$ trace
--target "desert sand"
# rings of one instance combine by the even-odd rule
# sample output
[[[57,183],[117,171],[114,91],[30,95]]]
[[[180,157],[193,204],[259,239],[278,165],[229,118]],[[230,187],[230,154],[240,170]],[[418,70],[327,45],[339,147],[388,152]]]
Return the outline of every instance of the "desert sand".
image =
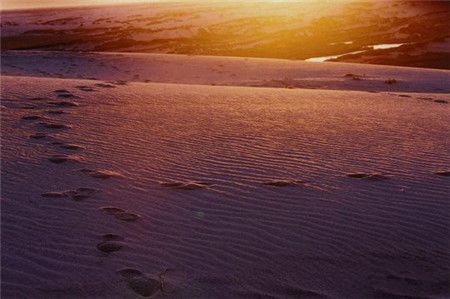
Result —
[[[38,9],[1,10],[1,298],[185,298],[189,299],[292,298],[364,299],[369,298],[450,298],[450,126],[449,3],[442,1],[244,1],[157,3],[50,8],[37,1],[27,1]]]
[[[2,55],[2,140],[1,194],[2,198],[2,298],[9,298],[195,298],[445,298],[450,296],[449,262],[450,126],[449,71],[336,63],[328,64],[283,60],[153,54],[7,52]]]
[[[422,94],[443,94],[443,98],[447,98],[446,94],[450,93],[450,71],[407,67],[400,67],[351,63],[324,63],[277,59],[229,57],[144,53],[73,52],[55,51],[5,51],[2,55],[1,67],[3,74],[15,76],[50,77],[122,82],[128,81],[149,83],[153,82],[183,84],[218,85],[260,87],[353,90],[376,92],[412,92]]]

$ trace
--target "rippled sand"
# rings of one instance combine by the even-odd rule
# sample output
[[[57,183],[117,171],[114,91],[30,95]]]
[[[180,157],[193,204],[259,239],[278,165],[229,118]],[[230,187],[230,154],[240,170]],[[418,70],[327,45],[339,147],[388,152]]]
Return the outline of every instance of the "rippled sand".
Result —
[[[448,175],[450,164],[450,106],[432,99],[446,100],[448,95],[407,93],[408,97],[382,92],[318,90],[121,82],[105,83],[87,80],[2,76],[2,298],[139,298],[144,295],[159,298],[387,298],[441,298],[449,296],[449,205],[450,183]],[[77,105],[55,105],[61,93],[74,96],[63,100]]]

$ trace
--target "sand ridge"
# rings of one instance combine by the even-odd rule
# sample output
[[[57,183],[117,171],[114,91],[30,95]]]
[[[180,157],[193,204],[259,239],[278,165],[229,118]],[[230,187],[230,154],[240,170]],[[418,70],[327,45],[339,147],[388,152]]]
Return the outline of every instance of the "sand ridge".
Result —
[[[129,82],[189,84],[260,87],[298,89],[353,90],[371,92],[390,92],[443,93],[443,100],[448,100],[449,87],[450,71],[440,70],[346,63],[318,63],[292,60],[253,58],[197,56],[161,54],[125,53],[101,53],[95,52],[83,53],[54,51],[6,51],[1,54],[2,75],[83,79],[93,79],[99,81],[89,85],[81,84],[74,87],[83,92],[124,86]],[[62,100],[74,95],[62,92],[57,95]],[[65,101],[55,101],[55,105],[64,105]]]

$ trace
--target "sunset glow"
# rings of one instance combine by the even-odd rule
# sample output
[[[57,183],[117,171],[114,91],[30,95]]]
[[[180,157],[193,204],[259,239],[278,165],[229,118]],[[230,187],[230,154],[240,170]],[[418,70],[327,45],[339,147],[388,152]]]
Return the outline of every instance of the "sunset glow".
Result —
[[[68,0],[44,0],[40,1],[28,0],[23,1],[19,0],[5,0],[0,3],[0,8],[5,10],[18,9],[38,8],[59,7],[89,6],[92,5],[108,5],[140,3],[153,3],[158,2],[162,3],[167,2],[191,2],[193,3],[198,2],[205,3],[218,2],[225,3],[229,2],[232,3],[238,1],[230,0],[215,1],[201,0],[131,0],[81,0],[76,2]],[[331,4],[336,4],[336,1],[324,0],[313,1],[307,0],[248,0],[242,3],[257,2],[280,3],[306,3],[313,4],[319,2],[328,2]],[[340,3],[346,2],[348,0],[341,0]]]
[[[17,9],[34,8],[57,7],[83,6],[92,5],[118,4],[139,3],[145,3],[160,2],[157,0],[81,0],[76,2],[68,0],[44,0],[40,1],[28,0],[23,1],[19,0],[6,0],[1,2],[1,9]]]

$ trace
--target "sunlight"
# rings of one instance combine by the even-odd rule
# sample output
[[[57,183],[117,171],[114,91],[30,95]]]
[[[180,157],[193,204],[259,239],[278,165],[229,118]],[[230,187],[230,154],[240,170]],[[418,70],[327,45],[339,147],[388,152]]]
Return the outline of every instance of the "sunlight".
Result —
[[[141,3],[146,3],[159,2],[159,0],[80,0],[75,2],[68,0],[40,0],[42,1],[27,0],[23,1],[19,0],[5,0],[1,2],[0,7],[3,10],[23,9],[34,8],[59,7],[83,6],[94,5],[118,4]]]
[[[225,3],[229,2],[232,3],[237,1],[231,0],[214,1],[204,0],[130,0],[80,0],[75,2],[68,0],[43,0],[39,1],[29,0],[21,1],[23,0],[5,0],[0,3],[0,9],[4,10],[21,9],[36,8],[59,7],[87,6],[94,5],[123,4],[141,3],[170,2],[182,2],[189,3],[187,2],[196,3],[194,2],[203,3]],[[249,0],[242,3],[253,3],[251,2],[260,3],[295,3],[316,4],[322,2],[328,2],[331,4],[337,1],[323,0],[314,1],[310,0]]]

